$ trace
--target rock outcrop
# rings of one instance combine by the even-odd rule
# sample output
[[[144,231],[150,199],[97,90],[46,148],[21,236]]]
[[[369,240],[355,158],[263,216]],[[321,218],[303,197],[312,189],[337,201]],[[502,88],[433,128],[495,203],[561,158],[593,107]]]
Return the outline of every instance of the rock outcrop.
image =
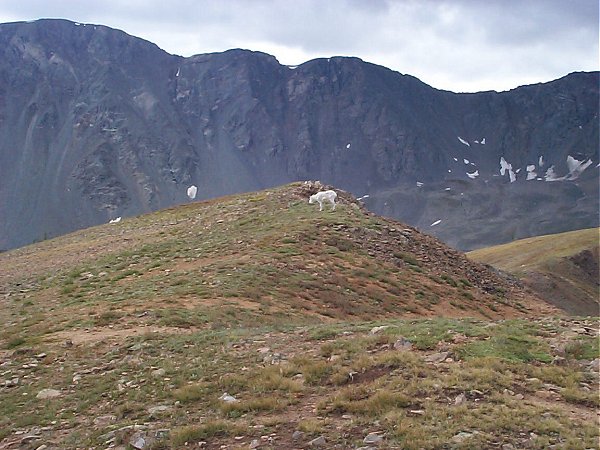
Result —
[[[368,208],[430,231],[458,248],[468,249],[537,234],[591,226],[598,224],[598,73],[575,73],[549,83],[527,86],[500,93],[457,94],[434,89],[415,78],[353,58],[316,59],[293,68],[279,64],[273,56],[239,49],[184,58],[166,53],[153,44],[104,26],[78,24],[62,20],[42,20],[30,23],[0,24],[0,249],[11,248],[92,225],[189,201],[186,192],[190,185],[197,186],[197,199],[264,188],[302,179],[319,179],[363,197]]]

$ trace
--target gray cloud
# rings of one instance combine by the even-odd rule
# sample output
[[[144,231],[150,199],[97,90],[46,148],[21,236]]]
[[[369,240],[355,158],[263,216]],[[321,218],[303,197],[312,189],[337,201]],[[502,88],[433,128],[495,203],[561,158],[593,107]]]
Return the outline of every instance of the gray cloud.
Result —
[[[0,4],[0,21],[29,20],[45,17],[61,17],[76,21],[107,25],[154,42],[168,52],[184,55],[220,51],[235,47],[247,48],[273,54],[284,64],[297,64],[316,57],[354,56],[416,76],[434,87],[456,91],[505,90],[524,84],[551,80],[577,70],[598,70],[598,2],[594,0],[299,0],[292,2],[281,0],[169,0],[87,0],[3,0]]]

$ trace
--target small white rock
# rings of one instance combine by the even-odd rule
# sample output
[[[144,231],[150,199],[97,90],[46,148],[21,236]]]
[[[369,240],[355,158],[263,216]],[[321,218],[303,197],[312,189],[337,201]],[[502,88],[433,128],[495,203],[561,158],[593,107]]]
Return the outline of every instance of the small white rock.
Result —
[[[166,374],[166,370],[164,368],[160,368],[153,371],[152,372],[152,376],[157,377],[161,377],[165,375]]]
[[[375,326],[377,327],[373,327],[370,331],[370,334],[373,335],[377,334],[386,329],[390,327],[388,326]]]
[[[225,392],[219,399],[227,403],[239,402],[238,401],[235,397],[234,397]]]
[[[36,396],[36,398],[41,399],[50,399],[55,398],[61,396],[61,392],[57,390],[53,389],[42,389]]]

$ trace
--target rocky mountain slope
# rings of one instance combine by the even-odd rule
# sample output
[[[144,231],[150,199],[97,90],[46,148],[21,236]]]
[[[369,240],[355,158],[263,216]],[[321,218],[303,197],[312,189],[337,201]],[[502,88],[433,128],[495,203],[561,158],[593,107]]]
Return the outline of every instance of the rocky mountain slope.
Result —
[[[98,316],[109,314],[118,306],[119,316],[114,318],[118,323],[139,322],[137,314],[144,312],[142,321],[176,324],[180,321],[188,326],[214,325],[222,321],[249,324],[273,321],[298,323],[350,317],[369,319],[385,317],[437,315],[454,316],[502,317],[556,311],[529,292],[524,291],[515,280],[502,276],[484,265],[470,261],[461,253],[411,227],[369,213],[349,194],[338,189],[340,202],[335,211],[319,211],[318,205],[310,205],[306,199],[323,186],[319,183],[305,182],[265,191],[192,204],[89,229],[0,255],[2,292],[14,307],[31,298],[45,309],[43,327],[71,328],[89,320],[73,312],[83,305],[92,306]],[[4,329],[12,337],[28,334],[20,322],[10,319]]]
[[[597,441],[598,321],[552,318],[557,312],[511,279],[407,225],[369,213],[349,194],[340,190],[335,212],[307,203],[308,195],[326,187],[316,183],[296,183],[287,186],[185,205],[88,229],[0,254],[0,448],[133,448],[137,449],[220,448],[357,448],[372,445],[382,448],[493,448],[593,447]]]
[[[514,274],[543,299],[569,313],[581,315],[600,315],[600,294],[599,249],[600,239],[599,228],[594,228],[519,240],[508,244],[482,249],[468,253],[468,257],[476,261],[487,263],[497,268]]]
[[[458,94],[436,90],[414,78],[353,58],[316,59],[295,67],[281,66],[274,57],[262,53],[240,50],[184,58],[168,54],[150,43],[104,26],[79,24],[61,20],[41,20],[32,23],[0,24],[0,248],[11,248],[124,216],[130,216],[185,202],[187,187],[197,185],[199,199],[259,189],[301,179],[319,179],[364,197],[369,208],[434,233],[458,248],[470,249],[532,235],[598,225],[598,73],[574,73],[552,82],[496,93]]]

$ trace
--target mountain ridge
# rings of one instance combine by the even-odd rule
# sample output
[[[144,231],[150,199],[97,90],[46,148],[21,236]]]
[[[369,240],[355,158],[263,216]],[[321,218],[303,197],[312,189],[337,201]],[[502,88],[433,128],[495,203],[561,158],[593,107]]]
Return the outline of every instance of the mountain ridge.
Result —
[[[0,217],[0,248],[10,248],[122,216],[130,216],[184,202],[187,186],[196,185],[200,199],[259,189],[303,179],[319,179],[363,197],[368,207],[432,232],[460,249],[492,244],[490,237],[474,232],[471,240],[461,240],[450,222],[487,224],[514,221],[513,208],[506,204],[490,218],[476,208],[469,218],[448,209],[449,218],[429,229],[442,210],[435,198],[459,193],[444,193],[448,183],[467,184],[469,201],[485,210],[495,203],[509,176],[497,179],[500,157],[522,171],[509,189],[530,209],[539,211],[542,232],[557,225],[556,212],[535,207],[543,187],[533,187],[538,181],[524,181],[525,167],[546,158],[541,177],[553,165],[558,178],[568,172],[567,155],[581,162],[598,161],[597,72],[573,74],[550,83],[522,87],[499,93],[458,94],[434,89],[415,78],[355,58],[337,57],[311,60],[293,69],[280,65],[274,57],[263,53],[234,50],[185,58],[166,53],[154,44],[102,26],[50,20],[0,25],[0,42],[5,43],[0,82]],[[588,186],[598,179],[589,167],[582,173],[592,180],[583,185],[577,180],[555,182],[550,197],[561,199],[560,225],[569,228],[596,225],[597,193]],[[498,239],[505,242],[533,230],[523,225],[511,234],[500,232]],[[402,192],[403,201],[395,201],[394,190]],[[425,183],[426,189],[417,190],[416,182]]]
[[[540,297],[570,314],[596,316],[600,315],[600,307],[598,295],[598,289],[600,285],[598,266],[600,236],[598,227],[550,235],[538,236],[495,247],[481,249],[467,254],[470,259],[492,265],[517,277]]]
[[[386,317],[473,316],[491,318],[522,317],[528,314],[549,314],[557,311],[526,290],[514,279],[466,258],[464,254],[413,228],[367,211],[351,194],[337,188],[338,204],[334,212],[308,203],[309,196],[320,190],[334,187],[315,182],[302,182],[255,192],[196,202],[90,228],[0,254],[1,293],[9,310],[18,307],[25,298],[40,306],[47,299],[45,315],[49,319],[38,324],[58,330],[77,328],[80,322],[69,310],[91,307],[98,314],[108,314],[118,303],[119,327],[126,328],[140,319],[130,311],[144,308],[144,321],[172,325],[179,320],[198,328],[220,323],[248,325],[265,321],[309,323],[352,318],[371,320]],[[23,328],[21,323],[6,316],[5,336],[15,336]]]
[[[481,449],[505,444],[542,449],[552,445],[593,447],[598,437],[598,318],[566,318],[510,278],[407,225],[371,213],[350,194],[336,188],[339,200],[335,211],[308,202],[310,194],[333,186],[309,181],[186,204],[82,230],[0,254],[0,366],[0,448],[52,446],[67,449],[115,446],[173,449],[200,447],[314,448],[316,442],[333,449],[358,448],[375,439],[379,448],[441,448],[466,443]]]

